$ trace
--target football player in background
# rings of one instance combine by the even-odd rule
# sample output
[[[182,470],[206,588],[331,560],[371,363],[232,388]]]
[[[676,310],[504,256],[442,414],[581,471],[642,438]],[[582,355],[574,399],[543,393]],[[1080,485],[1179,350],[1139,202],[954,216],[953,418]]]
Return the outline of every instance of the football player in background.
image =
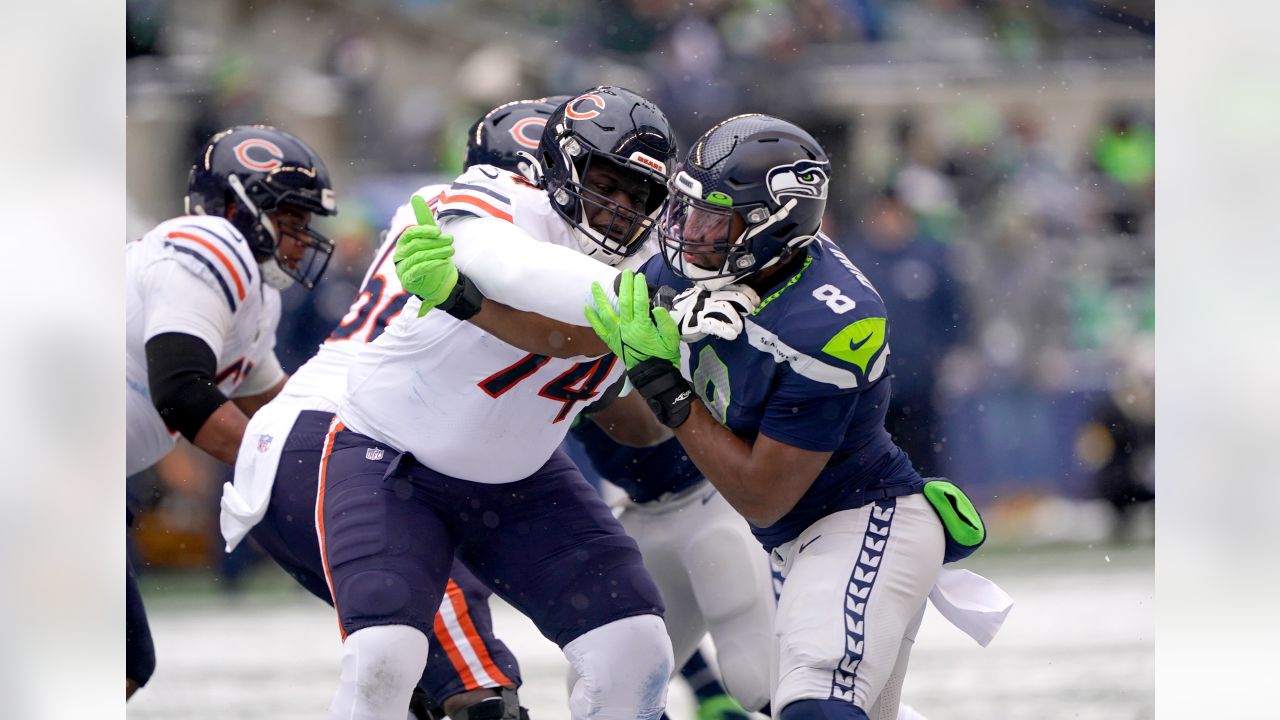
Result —
[[[190,172],[185,215],[164,222],[126,246],[126,469],[129,476],[151,467],[174,447],[178,433],[221,462],[233,463],[249,417],[281,390],[287,378],[274,352],[276,326],[280,316],[280,290],[298,282],[311,289],[324,271],[334,245],[309,226],[312,216],[336,214],[336,202],[327,169],[315,152],[295,136],[271,126],[238,126],[217,134],[202,148]],[[128,566],[126,588],[126,697],[147,682],[155,668],[154,646],[132,566]]]
[[[541,334],[537,353],[518,350],[465,320],[476,315],[479,292],[504,287],[531,307],[578,318],[585,295],[581,291],[555,305],[559,281],[524,262],[531,246],[551,251],[552,265],[577,268],[580,289],[611,263],[635,268],[666,195],[666,177],[676,157],[668,121],[650,101],[622,88],[600,87],[556,108],[542,135],[535,180],[485,165],[472,167],[436,198],[437,229],[423,197],[413,197],[416,224],[401,234],[393,260],[414,259],[396,274],[415,283],[425,280],[412,265],[425,260],[429,284],[443,288],[433,260],[449,260],[457,249],[460,267],[479,257],[501,256],[513,272],[481,287],[465,282],[448,284],[445,294],[411,298],[384,332],[360,350],[349,371],[346,395],[326,438],[315,511],[322,557],[345,639],[342,677],[332,706],[334,717],[400,718],[428,657],[428,640],[455,555],[503,599],[532,620],[545,637],[558,644],[581,678],[569,695],[573,718],[652,720],[661,714],[672,664],[671,647],[661,620],[662,601],[636,547],[558,446],[574,416],[622,375],[613,357],[582,357],[573,344],[591,333]],[[624,417],[601,422],[631,444],[653,444],[657,437],[629,433]],[[599,413],[605,417],[617,407],[637,417],[638,396],[623,397]],[[449,261],[437,269],[457,279],[457,268]]]
[[[671,182],[671,196],[661,228],[664,257],[648,262],[639,276],[622,273],[616,307],[599,286],[587,318],[628,367],[628,376],[660,421],[672,428],[689,456],[731,505],[748,520],[782,580],[775,630],[773,709],[784,720],[895,718],[909,656],[927,597],[944,563],[970,554],[984,538],[982,523],[963,492],[948,482],[922,479],[882,427],[888,401],[889,324],[883,304],[871,283],[818,229],[828,194],[830,166],[822,147],[804,130],[777,118],[755,114],[734,117],[713,127],[696,142]],[[763,297],[734,341],[711,336],[682,347],[677,325],[662,308],[651,309],[646,282],[678,289],[746,283]]]
[[[768,704],[770,687],[769,657],[774,607],[768,557],[752,536],[747,524],[701,474],[673,436],[651,448],[631,448],[616,443],[586,414],[571,432],[596,471],[627,494],[629,501],[621,506],[617,517],[628,534],[635,538],[645,562],[662,595],[666,609],[664,620],[672,642],[676,667],[683,667],[694,655],[702,638],[710,632],[725,691],[747,710],[761,710]],[[736,706],[718,699],[714,703],[723,710]]]
[[[291,377],[278,396],[251,419],[241,445],[234,481],[224,486],[221,522],[229,553],[247,534],[308,591],[332,605],[333,601],[321,561],[315,513],[319,467],[325,436],[346,387],[348,367],[360,348],[377,338],[401,311],[410,295],[402,289],[391,260],[397,238],[406,227],[415,223],[412,207],[406,203],[397,210],[349,311],[312,357]],[[518,663],[505,644],[494,636],[488,601],[491,592],[461,563],[454,560],[444,598],[433,622],[428,662],[415,690],[411,708],[418,718],[440,711],[457,720],[514,720],[526,715],[515,694],[520,682]],[[518,154],[535,149],[546,121],[556,106],[568,97],[509,102],[486,113],[468,131],[465,168],[482,165],[524,175],[529,163]],[[435,206],[450,184],[427,185],[415,192]]]

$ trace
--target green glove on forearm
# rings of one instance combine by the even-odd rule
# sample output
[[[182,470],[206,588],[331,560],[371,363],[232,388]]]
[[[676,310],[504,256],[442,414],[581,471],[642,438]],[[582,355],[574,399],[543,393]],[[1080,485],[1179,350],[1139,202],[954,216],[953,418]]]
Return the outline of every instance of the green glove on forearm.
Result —
[[[593,283],[592,291],[593,303],[585,308],[585,315],[592,328],[629,369],[650,358],[658,358],[678,367],[680,338],[679,328],[664,308],[650,308],[647,283],[642,277],[637,280],[633,272],[627,269],[621,275],[616,312],[610,304],[603,290],[598,283]]]
[[[399,237],[393,257],[397,275],[404,289],[423,300],[418,316],[422,316],[447,298],[458,282],[458,271],[451,259],[454,253],[452,236],[443,234],[437,226],[426,201],[416,193],[410,200],[418,224],[408,227]]]

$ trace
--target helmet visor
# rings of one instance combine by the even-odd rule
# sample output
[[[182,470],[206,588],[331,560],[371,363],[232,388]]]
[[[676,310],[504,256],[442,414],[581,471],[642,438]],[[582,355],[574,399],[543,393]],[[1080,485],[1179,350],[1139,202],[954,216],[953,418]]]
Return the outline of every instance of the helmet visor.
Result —
[[[672,187],[672,193],[658,230],[662,242],[664,258],[675,273],[692,281],[734,276],[735,261],[747,251],[736,242],[746,225],[737,217],[734,208],[710,203],[696,198]]]

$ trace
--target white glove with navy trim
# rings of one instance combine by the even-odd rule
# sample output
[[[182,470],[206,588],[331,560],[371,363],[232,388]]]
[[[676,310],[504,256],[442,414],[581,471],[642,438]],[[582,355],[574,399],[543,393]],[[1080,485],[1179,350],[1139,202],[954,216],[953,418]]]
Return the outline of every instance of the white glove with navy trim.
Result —
[[[751,288],[744,285],[727,285],[720,289],[712,291],[695,286],[676,295],[672,302],[671,316],[676,321],[683,342],[693,342],[712,336],[728,340],[735,340],[744,331],[744,317],[754,311],[760,302],[758,295]]]

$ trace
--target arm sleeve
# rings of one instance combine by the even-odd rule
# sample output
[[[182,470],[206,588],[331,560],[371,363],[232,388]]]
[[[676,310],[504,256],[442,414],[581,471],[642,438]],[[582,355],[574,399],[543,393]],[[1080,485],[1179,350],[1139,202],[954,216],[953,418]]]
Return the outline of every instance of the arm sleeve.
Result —
[[[448,230],[454,237],[454,261],[460,271],[470,278],[485,296],[516,309],[533,313],[572,325],[585,326],[584,308],[591,303],[591,284],[598,281],[612,303],[617,300],[613,289],[618,270],[571,249],[536,240],[510,223],[494,218],[461,217],[449,223]]]
[[[230,306],[214,287],[174,260],[164,260],[147,267],[144,280],[145,314],[144,342],[164,333],[179,333],[199,338],[212,353],[215,365],[224,344],[224,338],[229,334],[233,318]]]
[[[233,398],[247,397],[261,394],[271,389],[286,375],[278,358],[273,351],[265,355],[252,369],[248,375],[232,393]]]
[[[168,428],[177,431],[193,442],[196,435],[211,415],[228,400],[214,382],[213,377],[216,372],[216,358],[210,347],[200,338],[187,334],[172,332],[157,335],[147,340],[145,346],[149,386],[153,404]]]

